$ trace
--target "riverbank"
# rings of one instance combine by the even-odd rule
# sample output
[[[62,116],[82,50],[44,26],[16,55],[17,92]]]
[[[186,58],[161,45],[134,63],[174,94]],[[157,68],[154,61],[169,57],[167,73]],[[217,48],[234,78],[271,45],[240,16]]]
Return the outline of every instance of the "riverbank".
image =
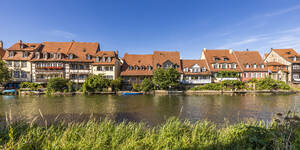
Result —
[[[274,121],[268,124],[261,121],[233,124],[235,125],[225,125],[218,129],[215,124],[210,122],[204,121],[193,123],[186,121],[183,122],[173,118],[158,126],[150,127],[143,123],[124,122],[119,123],[106,119],[99,122],[91,120],[86,123],[76,123],[49,125],[40,126],[27,123],[19,122],[0,128],[0,148],[3,149],[90,149],[176,149],[287,149],[300,149],[300,129],[287,122]]]

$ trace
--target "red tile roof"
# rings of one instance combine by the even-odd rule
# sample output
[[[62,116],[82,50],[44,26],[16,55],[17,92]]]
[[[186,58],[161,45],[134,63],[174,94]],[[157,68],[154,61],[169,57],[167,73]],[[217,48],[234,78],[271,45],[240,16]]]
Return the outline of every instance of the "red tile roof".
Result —
[[[286,49],[272,49],[272,51],[276,52],[278,54],[282,57],[287,61],[292,62],[300,62],[300,60],[294,61],[291,59],[289,58],[296,56],[296,57],[300,57],[300,56],[294,49],[290,48]]]
[[[233,53],[236,57],[238,61],[240,66],[242,69],[242,71],[267,71],[267,67],[264,64],[264,62],[258,51],[234,51]],[[253,66],[255,63],[257,66],[255,69]],[[249,68],[246,68],[247,63],[249,66]],[[262,67],[261,69],[261,65],[264,65],[263,69]]]
[[[23,43],[17,42],[19,43],[16,43],[7,49],[8,50],[14,50],[29,51],[33,51],[39,49],[41,45],[41,43]]]
[[[209,66],[209,68],[211,72],[226,71],[234,71],[241,72],[241,69],[239,65],[238,66],[238,62],[232,52],[232,50],[226,49],[223,49],[219,50],[204,50],[203,53]],[[224,63],[228,63],[226,64],[234,63],[236,64],[236,68],[235,69],[231,68],[222,69],[220,68],[216,69],[212,67],[212,63],[213,64],[215,63],[221,64]],[[215,58],[219,58],[219,60],[215,60]],[[224,60],[224,58],[228,59],[229,60]]]
[[[153,75],[153,55],[152,54],[146,55],[138,55],[128,54],[126,53],[123,58],[124,63],[123,64],[121,68],[121,76],[148,76]],[[136,69],[135,71],[134,66],[138,66],[139,68],[137,71]],[[151,70],[148,70],[147,66],[151,66],[152,68]],[[141,67],[144,66],[147,68],[144,70],[142,70]],[[132,70],[129,69],[129,66],[132,66]]]
[[[157,69],[157,64],[160,64],[162,67],[163,63],[164,63],[169,60],[170,61],[175,65],[175,64],[179,66],[178,67],[177,69],[180,73],[181,71],[180,54],[178,51],[154,51],[153,58],[153,65],[154,69]]]
[[[114,51],[97,51],[97,52],[94,56],[96,57],[92,59],[94,59],[94,63],[92,64],[97,65],[114,65],[116,61],[117,58],[118,60],[118,56],[116,52]],[[111,62],[102,62],[102,58],[104,57],[109,57],[111,58]],[[99,62],[96,62],[96,58],[99,57]]]

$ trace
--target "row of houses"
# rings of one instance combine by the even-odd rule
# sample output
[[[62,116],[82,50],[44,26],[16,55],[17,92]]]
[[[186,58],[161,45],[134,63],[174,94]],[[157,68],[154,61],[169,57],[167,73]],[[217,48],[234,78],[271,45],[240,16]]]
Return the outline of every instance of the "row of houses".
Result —
[[[181,59],[179,51],[154,51],[153,54],[131,54],[125,53],[122,59],[119,55],[117,51],[106,51],[100,50],[99,43],[83,42],[54,42],[32,43],[25,43],[20,40],[6,50],[3,49],[3,41],[0,42],[0,56],[6,62],[11,74],[13,86],[17,86],[21,82],[26,82],[47,83],[50,78],[61,77],[69,79],[81,85],[90,74],[102,74],[106,78],[111,79],[115,79],[119,77],[123,78],[123,84],[125,89],[130,89],[133,83],[140,83],[146,78],[152,78],[154,71],[158,68],[174,68],[179,71],[181,75],[180,82],[189,85],[195,85],[215,82],[219,82],[223,80],[236,80],[247,81],[253,78],[259,79],[271,76],[271,78],[289,83],[300,84],[300,55],[293,49],[273,49],[262,58],[258,51],[234,51],[230,49],[217,50],[203,49],[200,59],[194,60]]]

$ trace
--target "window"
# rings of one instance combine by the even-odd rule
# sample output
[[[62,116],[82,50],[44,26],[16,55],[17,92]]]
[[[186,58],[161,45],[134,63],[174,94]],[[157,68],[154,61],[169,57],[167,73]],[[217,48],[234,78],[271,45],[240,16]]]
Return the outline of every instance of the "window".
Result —
[[[79,76],[79,80],[80,79],[82,80],[86,78],[86,75],[80,74]]]
[[[152,70],[152,68],[149,64],[148,69],[148,70]]]
[[[98,66],[97,69],[97,71],[102,71],[102,66]]]
[[[12,67],[12,61],[7,61],[8,67]]]
[[[108,57],[107,61],[110,62],[111,62],[111,57]]]
[[[19,67],[20,66],[20,62],[19,61],[15,61],[14,63],[14,67]]]
[[[202,72],[206,72],[206,68],[204,66],[202,69]]]
[[[96,62],[99,62],[100,61],[100,57],[96,57]]]
[[[184,72],[188,72],[188,68],[184,68]]]
[[[73,59],[73,54],[69,54],[69,59]]]
[[[228,61],[230,59],[226,57],[223,58],[224,61]]]
[[[249,72],[249,78],[252,78],[252,72]]]
[[[160,68],[162,66],[159,64],[157,64],[157,68]]]
[[[28,57],[28,52],[23,52],[23,56],[24,58]]]
[[[22,71],[21,74],[21,78],[27,78],[27,72]]]
[[[14,52],[10,51],[9,53],[9,57],[13,57],[14,56]]]
[[[111,71],[113,71],[113,66],[110,66],[109,69]]]
[[[293,70],[297,70],[300,69],[300,65],[296,64],[293,65]]]
[[[131,77],[132,82],[133,81],[136,81],[136,77]]]
[[[273,66],[273,70],[276,70],[276,66]]]
[[[244,72],[244,77],[247,78],[247,74],[248,73]]]
[[[54,58],[54,54],[52,53],[50,53],[50,57],[48,58]]]
[[[105,62],[106,58],[104,57],[102,57],[102,62]]]
[[[86,55],[86,60],[90,60],[91,58],[91,56],[90,55]]]
[[[112,75],[103,76],[107,79],[113,79],[113,76]]]
[[[261,68],[264,68],[264,64],[261,64]]]
[[[84,66],[80,64],[79,67],[80,70],[83,70],[84,68]]]
[[[134,66],[134,69],[137,70],[140,68],[138,66]]]
[[[105,71],[109,71],[109,67],[107,65],[105,68]]]
[[[279,65],[278,70],[281,70],[281,67]]]
[[[246,64],[245,67],[248,68],[251,66],[248,64]]]
[[[14,75],[13,73],[14,77],[15,78],[19,78],[20,76],[20,71],[14,71]]]
[[[27,62],[26,61],[22,61],[21,63],[21,67],[27,67]]]
[[[141,69],[144,70],[146,69],[145,66],[142,66]]]
[[[129,66],[129,70],[132,70],[134,68],[131,66]]]
[[[255,64],[253,64],[253,68],[257,68],[257,65]]]
[[[227,68],[227,64],[221,64],[222,69],[226,69]]]
[[[219,64],[212,64],[212,65],[214,69],[218,69],[219,68]]]
[[[299,79],[299,74],[294,74],[293,77],[293,79]]]
[[[214,56],[214,61],[219,61],[220,59],[221,58],[215,57]]]

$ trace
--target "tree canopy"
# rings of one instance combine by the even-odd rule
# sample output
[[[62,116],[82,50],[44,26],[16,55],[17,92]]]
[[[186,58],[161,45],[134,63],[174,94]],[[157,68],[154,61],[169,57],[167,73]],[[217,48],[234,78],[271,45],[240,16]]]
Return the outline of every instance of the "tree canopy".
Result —
[[[159,69],[155,70],[153,78],[153,83],[160,89],[167,89],[174,88],[178,86],[179,86],[180,73],[175,69],[173,68],[161,69],[163,68],[157,68]]]
[[[5,62],[1,60],[0,61],[0,85],[2,86],[10,80],[9,69],[7,67]]]

